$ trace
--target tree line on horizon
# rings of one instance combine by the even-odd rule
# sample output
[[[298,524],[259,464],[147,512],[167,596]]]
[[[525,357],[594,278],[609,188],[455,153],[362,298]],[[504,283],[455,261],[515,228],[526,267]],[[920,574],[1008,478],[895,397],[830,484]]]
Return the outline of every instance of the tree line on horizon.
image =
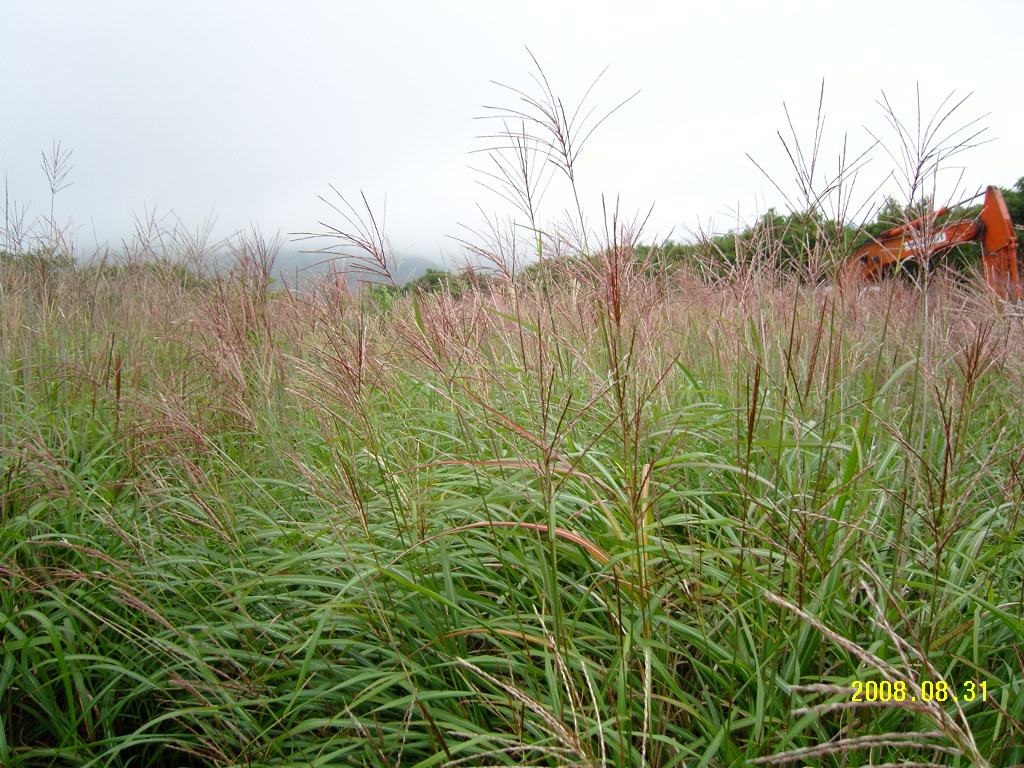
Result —
[[[689,242],[668,240],[659,244],[635,244],[634,258],[661,269],[672,269],[684,266],[698,266],[725,274],[745,260],[756,259],[760,264],[813,279],[827,279],[830,272],[810,263],[816,255],[851,254],[864,241],[889,229],[919,218],[932,208],[933,201],[926,199],[906,206],[890,196],[880,207],[873,221],[860,226],[827,218],[818,210],[783,213],[772,207],[753,223],[741,230],[699,237]],[[369,289],[379,299],[412,294],[446,291],[457,294],[488,285],[495,277],[473,267],[457,271],[429,268],[422,274],[394,285],[376,282]],[[0,248],[0,265],[20,265],[47,272],[72,265],[74,260],[57,248],[36,247],[25,252]],[[1024,179],[1023,175],[1009,188],[1000,187],[1012,221],[1017,229],[1024,231]],[[981,258],[978,244],[967,243],[953,247],[945,257],[947,262],[961,269]],[[938,223],[978,217],[981,205],[953,207]],[[527,277],[542,275],[547,267],[544,259],[525,266],[521,273]],[[185,265],[178,265],[183,281],[192,283]],[[125,267],[106,265],[107,270],[119,271]]]
[[[635,248],[636,259],[666,268],[700,265],[727,272],[743,260],[752,256],[781,271],[806,275],[814,270],[809,263],[813,254],[852,254],[861,243],[889,229],[919,218],[932,208],[933,201],[925,199],[906,206],[890,196],[880,207],[873,221],[860,226],[831,219],[814,210],[784,214],[772,207],[751,225],[737,231],[700,237],[690,243],[669,240],[659,244],[638,244]],[[375,286],[375,291],[393,295],[446,290],[455,293],[461,293],[488,281],[488,277],[470,269],[457,272],[430,268],[426,273],[400,286]],[[1009,188],[1000,187],[1014,226],[1024,230],[1024,176]],[[960,268],[980,259],[978,244],[966,243],[952,248],[945,257],[948,263]],[[961,206],[953,208],[938,221],[939,225],[960,219],[971,219],[980,215],[981,205]],[[522,270],[526,275],[544,272],[543,262],[535,262]],[[819,278],[828,278],[827,270]]]

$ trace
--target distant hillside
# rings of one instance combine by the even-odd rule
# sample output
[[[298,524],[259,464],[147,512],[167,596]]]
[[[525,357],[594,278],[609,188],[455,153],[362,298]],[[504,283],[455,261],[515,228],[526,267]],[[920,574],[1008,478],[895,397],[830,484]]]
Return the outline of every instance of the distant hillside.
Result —
[[[304,252],[295,247],[283,247],[278,255],[273,273],[274,277],[302,281],[329,272],[333,269],[346,273],[350,286],[355,287],[361,282],[380,282],[379,278],[371,273],[357,268],[353,265],[346,269],[345,259],[341,258],[325,261],[327,257],[321,254]],[[397,283],[401,285],[422,276],[432,269],[438,269],[438,264],[430,259],[414,255],[396,255],[395,263],[390,266]]]

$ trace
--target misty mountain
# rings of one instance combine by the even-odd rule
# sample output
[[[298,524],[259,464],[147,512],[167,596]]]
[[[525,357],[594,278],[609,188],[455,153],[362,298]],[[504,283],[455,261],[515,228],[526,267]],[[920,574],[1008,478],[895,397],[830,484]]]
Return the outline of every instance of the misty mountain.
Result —
[[[346,264],[346,259],[342,257],[330,257],[323,254],[304,252],[297,248],[285,246],[280,251],[274,264],[273,277],[292,283],[303,282],[336,270],[346,275],[349,285],[354,288],[361,282],[382,282],[380,277],[351,263]],[[427,258],[410,254],[396,255],[393,264],[388,265],[397,284],[401,285],[424,274],[429,270],[439,268],[437,262]]]

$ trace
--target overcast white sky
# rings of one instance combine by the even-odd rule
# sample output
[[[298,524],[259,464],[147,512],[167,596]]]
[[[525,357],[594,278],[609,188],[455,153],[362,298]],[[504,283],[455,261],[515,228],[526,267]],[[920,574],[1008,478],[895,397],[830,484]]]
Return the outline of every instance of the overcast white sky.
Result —
[[[503,210],[500,199],[481,187],[469,165],[480,164],[483,105],[513,103],[491,80],[529,89],[529,45],[564,101],[574,104],[601,70],[610,67],[591,97],[600,112],[641,91],[594,134],[576,169],[586,208],[598,220],[600,194],[619,198],[626,213],[655,208],[647,230],[649,240],[698,228],[725,230],[785,201],[747,157],[751,154],[789,194],[796,190],[777,131],[786,129],[785,103],[804,142],[811,141],[821,81],[825,83],[824,167],[831,173],[844,133],[852,153],[870,145],[869,130],[898,146],[876,101],[884,90],[903,119],[914,122],[917,84],[927,114],[950,94],[970,97],[954,118],[962,124],[980,116],[990,142],[951,161],[965,170],[945,183],[972,192],[988,184],[1010,185],[1024,174],[1024,103],[1020,90],[1024,1],[962,2],[797,2],[624,2],[328,1],[0,0],[0,173],[6,176],[10,197],[34,214],[48,213],[49,193],[38,162],[55,140],[73,151],[72,186],[57,198],[57,216],[72,217],[83,245],[129,235],[134,214],[175,212],[186,224],[197,225],[213,211],[222,232],[258,225],[265,233],[307,231],[332,214],[317,198],[333,185],[349,197],[364,192],[375,205],[387,198],[387,227],[396,250],[433,258],[459,251],[451,237],[482,223],[477,204],[489,212]],[[863,199],[894,162],[878,150],[856,190]],[[553,187],[544,212],[556,220],[565,201]]]

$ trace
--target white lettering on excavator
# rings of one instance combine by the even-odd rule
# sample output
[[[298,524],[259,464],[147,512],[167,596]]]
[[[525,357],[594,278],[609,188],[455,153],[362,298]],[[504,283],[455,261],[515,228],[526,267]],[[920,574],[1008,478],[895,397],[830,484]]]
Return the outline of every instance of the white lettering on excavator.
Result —
[[[936,233],[927,243],[915,238],[906,244],[906,251],[915,253],[921,249],[922,244],[926,250],[931,251],[937,246],[947,241],[949,235],[945,232]]]

